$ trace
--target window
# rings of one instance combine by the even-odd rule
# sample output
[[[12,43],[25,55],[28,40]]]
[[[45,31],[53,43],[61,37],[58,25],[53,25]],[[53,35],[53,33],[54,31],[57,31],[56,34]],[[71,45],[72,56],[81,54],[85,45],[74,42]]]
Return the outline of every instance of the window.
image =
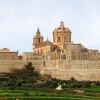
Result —
[[[60,35],[58,38],[58,42],[60,42]]]
[[[41,48],[41,52],[42,54],[42,50]]]
[[[54,38],[54,43],[55,41],[55,36]]]
[[[63,59],[66,59],[66,55],[63,55]]]
[[[39,44],[40,42],[40,37],[38,40]]]
[[[45,61],[43,61],[43,66],[45,66]]]
[[[25,59],[28,60],[28,58]]]
[[[44,60],[44,55],[43,58]]]

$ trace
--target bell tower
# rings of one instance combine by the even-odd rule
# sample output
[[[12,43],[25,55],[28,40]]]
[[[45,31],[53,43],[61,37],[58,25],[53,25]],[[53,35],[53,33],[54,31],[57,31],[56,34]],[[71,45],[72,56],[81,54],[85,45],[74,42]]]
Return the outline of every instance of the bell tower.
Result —
[[[71,43],[71,31],[70,31],[68,27],[67,29],[64,25],[64,22],[62,21],[61,20],[59,27],[55,28],[53,32],[53,44],[56,45],[63,44],[64,43],[68,44],[66,43]]]
[[[33,49],[36,48],[38,48],[42,46],[43,44],[43,35],[42,37],[39,29],[38,27],[36,34],[33,38],[33,42],[32,46],[33,44]]]

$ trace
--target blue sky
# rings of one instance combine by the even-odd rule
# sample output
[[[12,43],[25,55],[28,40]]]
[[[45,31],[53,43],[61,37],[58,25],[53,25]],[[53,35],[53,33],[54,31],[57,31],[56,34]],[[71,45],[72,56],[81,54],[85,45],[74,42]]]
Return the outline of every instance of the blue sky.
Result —
[[[69,27],[72,32],[72,41],[76,43],[82,43],[85,47],[90,48],[99,49],[100,51],[100,0],[0,0],[0,48],[2,48],[6,47],[11,49],[12,50],[19,50],[19,52],[26,51],[31,51],[32,49],[32,39],[35,34],[37,27],[38,26],[39,26],[41,33],[44,37],[46,39],[48,35],[48,37],[51,41],[52,39],[52,32],[54,28],[58,26],[61,20],[61,18],[64,22],[66,27]]]

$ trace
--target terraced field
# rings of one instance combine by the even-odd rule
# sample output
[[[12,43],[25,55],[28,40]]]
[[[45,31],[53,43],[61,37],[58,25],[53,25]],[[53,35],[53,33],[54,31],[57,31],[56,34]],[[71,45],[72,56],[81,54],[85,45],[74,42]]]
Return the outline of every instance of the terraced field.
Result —
[[[90,88],[85,88],[77,89],[79,88],[75,89],[65,89],[62,91],[58,91],[54,89],[42,89],[26,90],[17,90],[19,89],[13,90],[2,90],[1,88],[0,93],[0,100],[18,100],[16,99],[21,100],[100,100],[100,87],[92,87]]]

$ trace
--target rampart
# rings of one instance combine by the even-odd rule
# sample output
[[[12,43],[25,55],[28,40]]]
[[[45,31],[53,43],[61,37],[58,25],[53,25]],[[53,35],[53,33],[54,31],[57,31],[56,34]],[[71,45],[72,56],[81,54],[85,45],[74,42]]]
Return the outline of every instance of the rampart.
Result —
[[[73,60],[69,61],[63,60],[31,60],[32,64],[33,62],[33,66],[37,69],[35,70],[39,70],[41,74],[51,75],[54,78],[65,80],[68,80],[72,78],[73,77],[78,80],[85,80],[96,81],[100,81],[100,60]],[[0,63],[0,73],[4,73],[3,72],[5,73],[11,71],[11,69],[15,69],[13,68],[19,69],[23,68],[29,61],[30,63],[30,61],[18,60],[1,60]]]

